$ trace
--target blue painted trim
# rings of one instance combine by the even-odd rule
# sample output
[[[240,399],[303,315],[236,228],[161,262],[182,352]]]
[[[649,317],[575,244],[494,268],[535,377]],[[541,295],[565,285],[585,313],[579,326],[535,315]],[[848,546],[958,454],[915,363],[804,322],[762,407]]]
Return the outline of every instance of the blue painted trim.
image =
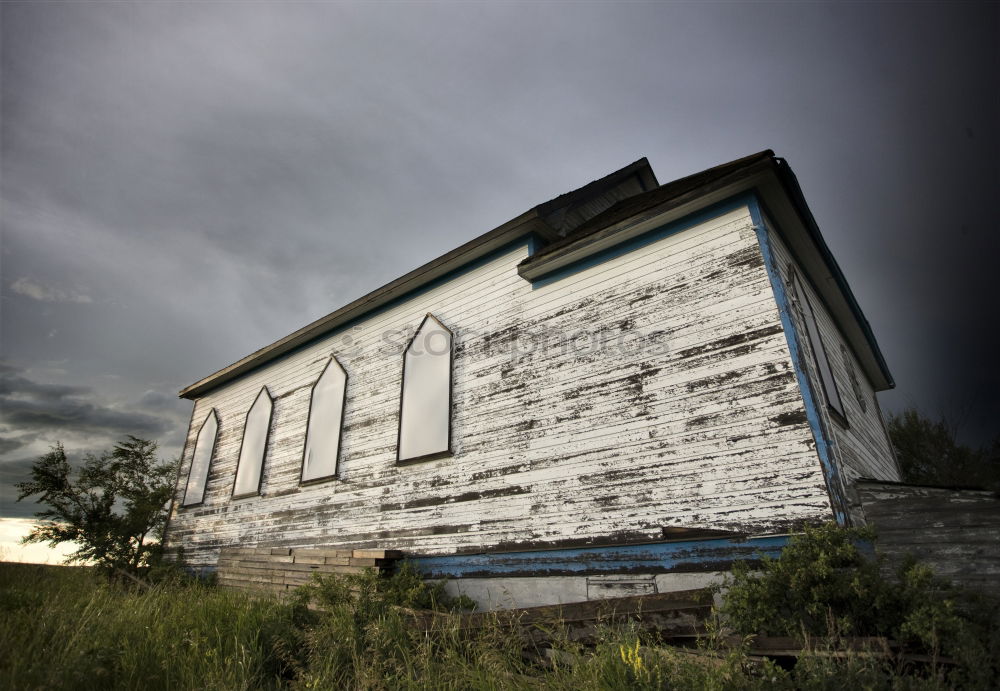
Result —
[[[534,256],[541,247],[545,244],[543,239],[535,231],[531,231],[528,236],[528,251],[529,257]]]
[[[846,502],[842,492],[842,486],[833,451],[833,444],[823,424],[816,392],[808,375],[803,366],[803,353],[792,317],[791,306],[770,242],[757,196],[751,192],[745,196],[775,299],[791,356],[793,366],[805,406],[808,423],[811,428],[831,499],[831,507],[838,524],[847,525]]]
[[[727,538],[660,543],[580,548],[567,548],[535,551],[418,557],[410,560],[416,569],[429,578],[495,577],[510,576],[582,575],[601,573],[632,573],[687,572],[727,570],[733,561],[759,559],[761,555],[777,557],[789,541],[788,535],[743,539]]]
[[[792,358],[792,362],[803,398],[809,425],[815,440],[831,501],[831,507],[838,524],[847,525],[846,502],[833,451],[833,444],[823,425],[817,395],[807,374],[802,366],[801,349],[791,316],[791,309],[764,224],[758,196],[753,192],[742,192],[699,211],[648,231],[636,237],[554,270],[532,281],[532,289],[537,289],[609,260],[623,255],[742,207],[748,208],[758,240]]]
[[[609,260],[623,255],[705,222],[713,218],[747,205],[747,195],[740,194],[717,203],[679,219],[647,231],[642,234],[542,275],[532,281],[532,289],[537,289]]]

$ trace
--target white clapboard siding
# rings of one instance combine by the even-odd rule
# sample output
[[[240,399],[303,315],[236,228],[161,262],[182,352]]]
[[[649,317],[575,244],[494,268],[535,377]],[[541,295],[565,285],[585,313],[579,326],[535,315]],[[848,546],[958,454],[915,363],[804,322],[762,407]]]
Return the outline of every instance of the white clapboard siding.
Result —
[[[221,427],[202,506],[173,508],[167,541],[195,564],[213,564],[221,547],[254,545],[378,547],[428,555],[515,545],[542,547],[568,540],[610,541],[630,538],[659,539],[664,527],[723,528],[759,533],[785,530],[800,520],[831,518],[830,502],[773,295],[747,209],[743,208],[557,279],[532,284],[518,277],[516,266],[529,254],[526,243],[215,389],[196,400],[194,419],[198,423],[215,407]],[[453,456],[409,465],[395,464],[403,347],[428,311],[455,333],[452,433]],[[311,387],[333,353],[349,375],[338,479],[302,486],[298,485]],[[246,412],[264,384],[275,398],[260,497],[231,500],[232,484]],[[596,347],[567,349],[557,343],[582,330]],[[189,432],[179,486],[183,490],[197,428]]]

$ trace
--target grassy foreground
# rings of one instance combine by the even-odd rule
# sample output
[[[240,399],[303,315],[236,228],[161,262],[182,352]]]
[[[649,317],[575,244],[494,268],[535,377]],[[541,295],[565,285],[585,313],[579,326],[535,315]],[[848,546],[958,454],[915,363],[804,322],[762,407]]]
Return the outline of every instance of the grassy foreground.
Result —
[[[748,655],[745,649],[712,649],[710,639],[698,655],[666,646],[628,626],[601,630],[596,646],[586,648],[569,642],[556,621],[548,635],[550,653],[534,649],[506,616],[499,613],[474,630],[460,629],[457,617],[437,616],[431,629],[414,623],[413,610],[448,610],[468,604],[451,600],[406,569],[388,581],[371,575],[320,581],[287,601],[244,594],[178,578],[167,579],[149,589],[110,585],[92,569],[0,563],[0,689],[566,689],[915,689],[992,688],[996,679],[995,640],[982,629],[947,629],[951,641],[967,630],[974,654],[964,666],[910,663],[860,652],[843,655],[822,651],[802,657],[790,671]],[[887,610],[883,588],[868,586],[854,576],[838,585],[836,579],[855,572],[793,548],[786,560],[764,565],[763,574],[732,583],[731,624],[749,623],[755,630],[787,635],[776,615],[796,586],[783,581],[790,573],[800,582],[804,572],[821,578],[829,592],[816,591],[818,580],[803,589],[833,603],[840,591],[856,604],[873,592],[871,604],[837,625],[854,634],[887,632],[898,638],[912,622],[922,622],[921,637],[944,633],[941,622],[952,621],[926,609],[926,601],[947,602],[934,592],[902,608],[898,598],[890,598],[897,624],[881,624],[868,614]],[[832,534],[812,532],[799,547],[813,549]],[[832,556],[847,543],[839,538],[822,551]],[[804,626],[809,622],[798,616],[786,626]],[[808,566],[788,571],[795,558]],[[762,602],[770,621],[760,624]]]
[[[329,580],[290,602],[176,580],[144,590],[109,584],[91,569],[0,563],[0,689],[364,689],[661,688],[669,676],[686,688],[725,688],[724,677],[735,675],[740,687],[762,686],[765,678],[745,674],[738,663],[706,666],[671,656],[669,652],[643,649],[635,632],[608,630],[597,650],[587,653],[566,642],[561,648],[581,660],[572,664],[541,665],[523,659],[521,638],[500,618],[472,634],[444,621],[429,634],[415,625],[406,605],[444,609],[455,603],[411,578],[398,580],[389,592],[374,589],[375,577],[347,581]],[[322,613],[305,607],[307,599],[324,604]]]

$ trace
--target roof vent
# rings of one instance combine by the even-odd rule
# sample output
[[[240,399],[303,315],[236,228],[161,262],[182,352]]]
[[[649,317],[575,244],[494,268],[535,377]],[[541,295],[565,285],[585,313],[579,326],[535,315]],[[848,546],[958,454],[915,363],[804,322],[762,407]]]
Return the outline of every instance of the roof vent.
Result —
[[[658,187],[658,183],[648,161],[645,157],[605,177],[535,207],[536,212],[554,232],[557,237],[564,237],[590,219],[606,210],[619,201]]]

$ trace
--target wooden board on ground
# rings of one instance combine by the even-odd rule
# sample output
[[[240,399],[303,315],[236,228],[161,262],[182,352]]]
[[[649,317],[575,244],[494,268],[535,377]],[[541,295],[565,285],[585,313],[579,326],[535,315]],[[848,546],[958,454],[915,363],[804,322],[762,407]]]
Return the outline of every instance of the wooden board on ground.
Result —
[[[659,633],[665,640],[695,638],[704,633],[704,623],[712,609],[712,594],[706,590],[688,590],[667,593],[603,599],[557,605],[452,615],[425,611],[411,611],[412,615],[419,625],[428,630],[456,625],[470,631],[494,625],[517,627],[532,643],[539,644],[563,635],[573,642],[587,643],[596,640],[599,626],[634,621],[642,630]]]

